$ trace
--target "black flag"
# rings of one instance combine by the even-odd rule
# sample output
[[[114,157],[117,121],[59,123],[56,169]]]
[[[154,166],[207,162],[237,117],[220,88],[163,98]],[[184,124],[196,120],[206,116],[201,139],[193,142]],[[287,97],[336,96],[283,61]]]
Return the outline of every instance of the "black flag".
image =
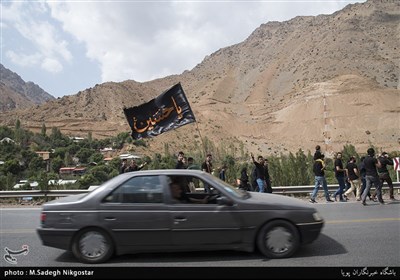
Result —
[[[179,127],[196,121],[180,82],[156,98],[139,106],[128,108],[124,108],[124,112],[132,131],[132,137],[135,139],[139,139],[147,137],[153,137],[162,134],[162,133]]]

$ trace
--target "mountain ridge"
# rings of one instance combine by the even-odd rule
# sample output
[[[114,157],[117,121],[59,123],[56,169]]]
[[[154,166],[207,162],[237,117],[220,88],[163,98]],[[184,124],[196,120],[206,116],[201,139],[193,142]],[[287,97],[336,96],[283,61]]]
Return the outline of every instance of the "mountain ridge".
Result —
[[[30,81],[26,82],[16,73],[8,69],[1,64],[0,65],[0,98],[0,112],[10,110],[28,108],[35,105],[42,104],[50,100],[56,99],[45,91],[38,85]]]
[[[85,136],[90,130],[94,137],[109,137],[130,129],[123,113],[123,107],[137,106],[152,99],[178,82],[182,84],[197,120],[197,125],[189,125],[148,140],[149,150],[162,150],[166,142],[174,150],[191,149],[202,144],[200,138],[205,136],[218,146],[227,146],[228,141],[237,148],[244,144],[246,151],[264,154],[294,152],[299,149],[312,150],[318,143],[328,152],[338,151],[346,144],[352,144],[362,151],[371,145],[390,150],[397,150],[400,140],[400,109],[399,58],[400,2],[370,0],[364,3],[351,4],[331,15],[321,15],[314,17],[297,17],[285,22],[267,22],[256,29],[243,42],[220,49],[206,57],[192,69],[182,73],[142,83],[129,80],[118,83],[107,82],[28,110],[20,110],[0,114],[0,123],[10,125],[18,118],[26,128],[38,131],[44,122],[47,127],[56,126],[67,134]]]

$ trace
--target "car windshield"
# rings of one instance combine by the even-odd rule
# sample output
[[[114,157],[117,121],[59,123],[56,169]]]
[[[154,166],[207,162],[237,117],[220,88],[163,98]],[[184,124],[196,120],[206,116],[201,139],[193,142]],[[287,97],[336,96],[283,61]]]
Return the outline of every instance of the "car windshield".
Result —
[[[244,190],[236,188],[222,180],[210,174],[206,174],[214,181],[219,181],[217,182],[221,184],[225,191],[238,198],[242,199],[246,199],[250,197],[250,193]]]

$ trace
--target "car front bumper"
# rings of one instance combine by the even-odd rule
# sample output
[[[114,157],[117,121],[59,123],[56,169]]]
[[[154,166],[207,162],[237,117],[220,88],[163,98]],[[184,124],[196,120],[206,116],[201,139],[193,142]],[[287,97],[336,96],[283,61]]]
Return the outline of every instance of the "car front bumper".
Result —
[[[317,221],[319,222],[306,223],[296,224],[299,229],[301,236],[302,245],[303,244],[307,244],[312,242],[316,239],[317,239],[321,231],[324,224],[324,221]]]

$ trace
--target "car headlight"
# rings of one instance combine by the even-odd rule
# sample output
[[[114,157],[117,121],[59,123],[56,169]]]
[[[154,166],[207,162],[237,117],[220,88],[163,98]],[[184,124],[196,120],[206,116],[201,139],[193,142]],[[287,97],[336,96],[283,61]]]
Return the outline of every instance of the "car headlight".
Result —
[[[320,221],[324,219],[319,215],[319,213],[318,212],[314,212],[312,215],[315,221]]]

